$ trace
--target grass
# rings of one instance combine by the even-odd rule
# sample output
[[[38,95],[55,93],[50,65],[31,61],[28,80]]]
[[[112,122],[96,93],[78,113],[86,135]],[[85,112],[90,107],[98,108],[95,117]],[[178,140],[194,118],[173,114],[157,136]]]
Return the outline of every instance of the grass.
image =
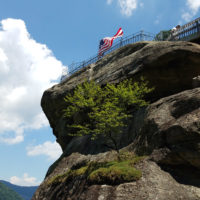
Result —
[[[73,178],[77,176],[81,176],[85,174],[87,169],[88,169],[88,168],[87,164],[86,166],[84,166],[80,168],[72,170],[71,169],[65,173],[61,174],[58,175],[51,178],[48,182],[48,184],[56,184],[67,181],[67,180],[71,180]]]
[[[135,181],[139,179],[142,175],[141,171],[136,169],[134,166],[134,164],[133,160],[127,160],[125,161],[116,161],[112,162],[102,163],[101,166],[98,166],[98,163],[90,164],[92,165],[92,169],[90,174],[89,172],[88,179],[89,183],[94,184],[109,184],[113,185],[122,183],[127,182]]]
[[[83,166],[81,166],[77,169],[71,169],[67,172],[63,174],[58,175],[52,178],[47,182],[50,184],[56,184],[67,181],[71,181],[77,176],[85,178],[89,184],[107,184],[114,185],[126,182],[130,182],[135,181],[141,178],[142,174],[142,172],[134,167],[135,164],[144,158],[145,157],[141,157],[135,156],[132,153],[126,152],[120,154],[120,160],[108,162],[90,162],[86,164]]]

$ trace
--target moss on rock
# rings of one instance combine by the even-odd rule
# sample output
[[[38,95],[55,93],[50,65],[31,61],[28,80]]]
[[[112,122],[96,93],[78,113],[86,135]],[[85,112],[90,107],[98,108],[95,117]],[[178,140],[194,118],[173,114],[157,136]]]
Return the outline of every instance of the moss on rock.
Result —
[[[116,161],[112,162],[102,163],[100,167],[99,168],[97,163],[92,164],[98,166],[95,166],[89,175],[88,178],[89,183],[96,184],[109,184],[113,185],[122,183],[127,182],[135,181],[139,179],[142,175],[141,171],[136,169],[134,166],[134,161],[132,160],[128,160],[124,161]]]
[[[82,176],[88,183],[89,184],[107,184],[114,185],[126,182],[129,182],[138,180],[142,176],[142,172],[134,167],[135,164],[143,159],[144,157],[133,156],[130,152],[125,152],[120,154],[121,159],[119,160],[107,162],[90,162],[88,163],[83,166],[79,166],[79,168],[73,169],[68,170],[68,172],[52,177],[48,182],[50,185],[72,180],[76,177],[80,177]]]

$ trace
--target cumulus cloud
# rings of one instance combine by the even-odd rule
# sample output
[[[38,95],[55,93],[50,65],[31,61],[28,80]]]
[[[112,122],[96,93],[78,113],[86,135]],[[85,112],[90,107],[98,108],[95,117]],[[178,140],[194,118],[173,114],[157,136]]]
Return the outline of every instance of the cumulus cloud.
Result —
[[[187,0],[187,3],[189,7],[194,13],[195,15],[197,13],[200,7],[200,0]]]
[[[13,176],[10,178],[10,182],[13,184],[21,186],[36,186],[40,184],[39,180],[38,182],[37,179],[35,177],[31,177],[26,173],[25,174],[24,172],[23,177],[20,177],[22,178],[15,176]]]
[[[161,18],[160,14],[159,16],[157,16],[154,22],[155,25],[156,23],[156,25],[160,23]]]
[[[137,7],[137,0],[118,0],[119,6],[120,4],[121,12],[122,14],[128,17],[132,15],[132,13]]]
[[[196,15],[200,8],[200,0],[187,0],[186,3],[188,10],[182,14],[182,18],[186,21],[188,21],[192,19],[192,17],[194,17]]]
[[[0,21],[0,95],[0,100],[1,104],[0,109],[0,142],[11,144],[17,143],[23,141],[24,137],[24,131],[27,129],[38,129],[49,124],[40,107],[40,102],[43,91],[56,83],[61,74],[62,70],[65,66],[60,61],[56,59],[52,52],[45,44],[41,44],[35,41],[30,35],[23,20],[17,19],[9,19],[11,18]]]
[[[138,4],[138,0],[117,0],[119,6],[121,11],[122,15],[129,17],[132,15],[133,11],[137,8]],[[112,0],[107,0],[107,4],[111,5],[110,4],[114,1]],[[141,7],[143,7],[143,3],[141,1],[140,6]]]
[[[49,160],[56,160],[62,153],[61,147],[59,146],[57,142],[53,142],[47,141],[45,143],[35,146],[31,146],[27,147],[27,155],[32,156],[44,155],[48,157]]]
[[[111,4],[113,1],[114,0],[107,0],[107,4]]]

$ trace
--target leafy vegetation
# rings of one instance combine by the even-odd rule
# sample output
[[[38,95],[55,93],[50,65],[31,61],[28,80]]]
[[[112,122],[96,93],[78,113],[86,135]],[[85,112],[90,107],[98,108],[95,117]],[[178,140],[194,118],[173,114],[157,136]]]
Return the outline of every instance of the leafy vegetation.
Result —
[[[72,94],[68,94],[64,99],[66,103],[64,111],[64,115],[67,121],[68,134],[72,136],[78,136],[91,135],[91,139],[96,139],[99,135],[103,135],[106,140],[106,143],[108,147],[115,150],[119,153],[119,145],[116,138],[123,130],[123,128],[127,126],[129,117],[132,117],[132,111],[137,109],[148,104],[144,99],[145,95],[154,89],[147,87],[147,83],[142,77],[140,82],[134,82],[131,80],[126,80],[122,82],[117,85],[112,84],[108,84],[102,88],[97,84],[93,81],[81,84],[76,87]]]
[[[49,184],[56,184],[62,182],[74,180],[73,179],[78,176],[81,176],[85,178],[89,184],[109,184],[114,185],[126,182],[129,182],[138,180],[142,175],[141,171],[135,168],[134,166],[137,162],[141,161],[144,157],[133,156],[133,154],[128,152],[126,156],[122,155],[120,155],[122,159],[114,161],[108,162],[90,162],[76,169],[72,169],[65,173],[60,175],[56,176],[49,180]]]
[[[0,182],[0,200],[23,200],[16,192],[9,188],[7,186]]]
[[[157,34],[156,35],[154,39],[154,40],[158,41],[162,41],[167,40],[167,39],[171,34],[171,30],[163,30],[161,31]]]
[[[134,166],[134,160],[128,160],[124,161],[115,161],[106,163],[96,164],[98,163],[93,163],[89,166],[90,168],[91,173],[89,174],[88,179],[90,183],[99,184],[111,184],[111,185],[115,184],[119,184],[125,182],[129,182],[138,180],[141,176],[142,175],[141,171],[136,169]]]

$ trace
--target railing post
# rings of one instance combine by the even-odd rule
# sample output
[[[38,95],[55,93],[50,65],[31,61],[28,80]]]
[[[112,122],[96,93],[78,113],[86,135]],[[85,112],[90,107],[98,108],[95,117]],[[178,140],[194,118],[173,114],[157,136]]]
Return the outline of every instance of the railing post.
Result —
[[[82,64],[82,69],[84,67],[85,63],[85,61],[83,61]]]
[[[144,41],[144,30],[141,30],[141,41]]]
[[[67,68],[63,68],[62,70],[61,79],[60,77],[60,82],[61,82],[67,77],[68,73],[68,72]]]
[[[75,68],[74,64],[75,66],[74,60],[70,66],[70,72],[74,70]]]
[[[197,33],[200,31],[200,26],[199,28],[200,25],[198,21],[196,21]]]
[[[122,47],[123,41],[123,37],[121,37],[120,42],[120,47]]]

